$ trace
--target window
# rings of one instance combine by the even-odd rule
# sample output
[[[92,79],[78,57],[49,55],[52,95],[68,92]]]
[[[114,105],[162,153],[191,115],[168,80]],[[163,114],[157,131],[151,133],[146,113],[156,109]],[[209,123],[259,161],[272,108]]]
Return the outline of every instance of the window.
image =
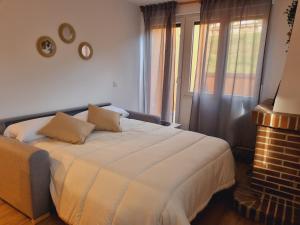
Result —
[[[157,27],[159,28],[153,28],[151,31],[151,78],[150,85],[151,83],[150,94],[150,113],[156,115],[161,115],[162,105],[161,106],[162,93],[158,90],[162,90],[163,86],[163,79],[164,59],[164,55],[160,53],[162,52],[164,48],[164,29]]]
[[[228,53],[227,57],[226,74],[224,85],[224,91],[223,91],[225,95],[246,96],[252,96],[254,95],[258,62],[260,50],[263,20],[247,20],[236,22],[230,22],[229,34]]]
[[[173,114],[173,121],[171,122],[175,122],[176,118],[177,115],[176,115],[178,100],[177,98],[179,97],[178,94],[178,89],[179,83],[178,85],[179,79],[179,66],[180,52],[181,34],[181,24],[177,24],[175,33],[176,31],[175,39],[176,37],[175,43],[176,47],[175,48],[174,59],[175,57],[174,68],[174,78],[175,76],[174,88],[173,103],[174,101]]]
[[[165,29],[159,27],[154,27],[151,31],[151,72],[150,109],[150,113],[156,115],[161,115],[162,105],[161,98],[162,100],[162,95],[163,83],[164,63],[165,65],[164,59],[165,55],[161,53],[165,51],[164,49],[165,47]],[[180,42],[181,32],[181,24],[176,24],[174,31],[175,33],[173,42],[174,46],[174,51],[172,57],[172,74],[174,82],[173,85],[173,108],[172,112],[173,122],[175,121],[176,116],[176,112],[178,92],[178,87],[177,83],[178,81],[180,50],[180,46],[181,40]]]
[[[200,24],[201,23],[197,22],[195,23],[194,24],[193,34],[192,51],[192,57],[191,66],[190,83],[190,92],[192,92],[194,91],[195,81],[197,70],[198,52],[199,48],[200,32]]]
[[[263,19],[259,19],[257,20],[247,20],[236,22],[231,22],[229,26],[229,33],[228,50],[226,66],[226,77],[224,83],[223,93],[226,95],[247,96],[253,96],[256,80],[256,74],[258,65],[263,25]],[[220,23],[216,23],[200,26],[199,22],[194,24],[192,51],[191,70],[189,91],[193,92],[195,85],[197,70],[201,69],[206,75],[205,84],[202,84],[206,93],[213,94],[215,89],[216,81],[215,77],[216,73],[217,63],[218,47],[219,43]],[[207,46],[204,50],[205,43],[202,44],[202,36],[205,40],[207,34]],[[204,62],[202,66],[198,68],[196,64],[200,61]]]
[[[216,99],[223,96],[226,100],[228,95],[236,96],[244,98],[248,98],[255,95],[260,84],[259,80],[262,63],[262,58],[264,49],[262,45],[265,39],[265,18],[260,16],[252,15],[251,19],[236,22],[236,17],[226,17],[221,19],[218,17],[208,20],[206,24],[200,24],[200,14],[193,14],[177,17],[177,21],[181,26],[177,28],[176,57],[175,64],[177,63],[175,74],[175,79],[181,83],[174,87],[174,109],[173,118],[188,128],[190,115],[190,107],[194,97],[199,95],[192,95],[195,89],[209,99]]]
[[[217,58],[219,41],[220,23],[215,23],[207,25],[203,25],[201,28],[199,22],[195,22],[194,27],[192,49],[191,71],[190,78],[190,86],[189,91],[192,92],[194,91],[196,75],[199,72],[196,70],[204,70],[207,77],[206,82],[203,86],[205,87],[205,92],[214,93],[215,85],[215,78],[217,63]],[[202,57],[205,57],[204,64],[202,67],[198,67],[197,64],[199,59],[203,62]],[[208,41],[206,50],[204,49],[205,43],[203,43],[206,36],[208,37],[207,41]]]

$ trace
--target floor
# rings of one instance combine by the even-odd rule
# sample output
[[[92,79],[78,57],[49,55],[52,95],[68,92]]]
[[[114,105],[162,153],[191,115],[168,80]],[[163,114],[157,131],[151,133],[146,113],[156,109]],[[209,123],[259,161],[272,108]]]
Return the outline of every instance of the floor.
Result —
[[[226,192],[216,195],[204,211],[198,215],[196,219],[192,223],[192,225],[258,225],[258,224],[243,218],[236,213],[232,208],[231,203],[231,196]],[[0,225],[32,225],[30,220],[16,210],[0,200]],[[66,225],[61,221],[60,221],[56,215],[52,215],[51,217],[44,221],[38,224],[41,225]]]
[[[225,191],[216,195],[211,201],[204,211],[200,213],[197,217],[192,223],[192,225],[260,225],[255,223],[240,216],[236,213],[232,207],[232,191]],[[32,225],[30,220],[13,208],[7,204],[0,200],[0,225]],[[55,215],[53,215],[47,219],[38,225],[66,225]],[[238,175],[237,180],[241,179],[242,176],[241,171],[245,172],[245,167],[238,165],[237,174]]]
[[[196,219],[192,222],[192,225],[259,225],[259,224],[246,219],[242,217],[232,208],[231,195],[231,194],[224,192],[226,193],[221,193],[214,197],[204,211],[199,214],[198,215]]]

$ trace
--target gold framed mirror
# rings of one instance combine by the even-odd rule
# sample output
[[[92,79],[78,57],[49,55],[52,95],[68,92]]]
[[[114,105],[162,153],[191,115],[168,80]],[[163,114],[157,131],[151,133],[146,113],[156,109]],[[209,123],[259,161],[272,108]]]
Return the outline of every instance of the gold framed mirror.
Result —
[[[76,38],[76,34],[75,30],[72,25],[71,25],[67,23],[64,23],[60,25],[59,28],[58,33],[59,31],[59,35],[62,41],[69,44],[73,42],[74,42],[75,38]]]
[[[55,55],[56,51],[56,45],[53,39],[47,36],[41,36],[37,41],[37,49],[40,54],[45,57],[51,57]]]
[[[81,43],[80,44],[78,50],[79,54],[82,59],[87,60],[91,59],[93,55],[93,49],[91,45],[87,42],[83,42]]]

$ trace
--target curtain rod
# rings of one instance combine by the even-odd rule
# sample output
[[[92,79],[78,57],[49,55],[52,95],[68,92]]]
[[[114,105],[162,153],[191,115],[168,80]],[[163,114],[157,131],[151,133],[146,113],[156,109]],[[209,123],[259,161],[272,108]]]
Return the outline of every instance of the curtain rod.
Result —
[[[201,5],[202,0],[191,0],[189,1],[179,2],[176,4],[180,5],[191,4],[196,3],[200,3]],[[274,5],[276,1],[277,0],[272,0],[272,5]]]

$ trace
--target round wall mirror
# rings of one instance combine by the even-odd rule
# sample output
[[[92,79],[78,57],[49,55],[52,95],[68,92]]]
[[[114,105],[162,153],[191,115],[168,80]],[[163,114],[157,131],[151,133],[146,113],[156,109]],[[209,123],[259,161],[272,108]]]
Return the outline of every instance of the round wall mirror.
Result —
[[[76,34],[76,33],[74,29],[71,25],[67,23],[64,23],[60,25],[59,30],[59,35],[62,41],[66,43],[71,43],[75,40]]]
[[[79,46],[78,50],[79,52],[80,57],[85,60],[90,60],[88,59],[92,58],[93,54],[93,50],[91,45],[90,44],[86,42],[82,42]]]
[[[43,36],[39,38],[37,42],[37,49],[40,54],[45,57],[52,57],[56,52],[56,45],[54,41],[50,37],[46,36]]]

